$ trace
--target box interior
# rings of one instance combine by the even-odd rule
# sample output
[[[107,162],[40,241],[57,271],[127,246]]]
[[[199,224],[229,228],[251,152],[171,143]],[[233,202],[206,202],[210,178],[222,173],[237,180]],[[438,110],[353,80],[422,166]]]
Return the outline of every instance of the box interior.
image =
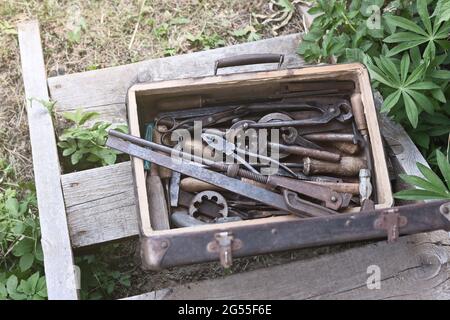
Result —
[[[300,69],[230,75],[192,79],[175,80],[136,85],[130,92],[134,97],[128,105],[129,119],[137,119],[137,123],[131,120],[129,124],[131,133],[136,135],[139,131],[141,137],[145,137],[145,129],[147,124],[154,119],[158,112],[188,109],[200,104],[207,106],[230,105],[242,103],[264,101],[292,89],[297,85],[315,81],[333,82],[340,81],[350,81],[354,83],[354,91],[363,94],[363,102],[371,138],[373,134],[379,130],[375,114],[371,122],[367,117],[367,113],[375,113],[369,79],[362,79],[361,65],[348,65],[353,67],[328,72],[320,67],[306,69],[316,69],[309,72],[305,69]],[[377,183],[377,195],[378,199],[377,208],[390,207],[393,201],[390,188],[385,188],[388,177],[386,164],[378,165],[376,157],[374,167]],[[141,220],[148,215],[148,208],[145,202],[146,185],[136,180],[138,193],[140,192],[140,197],[138,195]],[[372,142],[372,154],[381,153],[384,160],[384,152],[381,146],[377,146]],[[316,97],[312,100],[320,99],[325,100],[338,97],[350,99],[350,95],[332,95],[320,98]],[[291,216],[256,219],[268,222],[272,219],[277,221],[285,219],[290,220]],[[136,164],[142,167],[143,161],[134,162],[134,175],[143,174],[143,169],[136,170]],[[247,220],[240,222],[232,222],[223,224],[231,226],[238,224],[253,223]],[[161,231],[151,231],[156,233],[176,232],[181,229],[172,229]],[[223,228],[223,226],[211,225],[203,228]],[[377,136],[376,141],[382,141]],[[187,227],[182,229],[195,229]],[[146,231],[144,226],[143,235]],[[369,110],[367,105],[371,104]]]

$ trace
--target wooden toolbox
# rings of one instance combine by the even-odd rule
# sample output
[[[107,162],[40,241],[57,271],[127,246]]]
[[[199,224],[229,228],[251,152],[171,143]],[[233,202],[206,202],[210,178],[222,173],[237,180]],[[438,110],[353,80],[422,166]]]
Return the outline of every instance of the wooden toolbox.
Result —
[[[368,214],[362,212],[356,207],[334,216],[319,218],[300,218],[294,215],[276,216],[257,219],[162,230],[157,226],[160,221],[149,212],[148,195],[150,186],[146,184],[146,178],[149,173],[144,167],[144,161],[137,157],[132,157],[133,172],[135,181],[135,191],[137,195],[141,237],[141,249],[143,266],[152,269],[158,269],[176,265],[196,263],[234,257],[260,254],[291,249],[365,239],[386,237],[387,229],[373,227],[373,220],[360,222],[356,218]],[[253,99],[262,100],[285,94],[299,93],[310,84],[331,83],[342,81],[353,83],[351,92],[337,94],[351,101],[354,96],[360,97],[361,104],[352,105],[354,114],[359,112],[365,119],[373,158],[373,177],[376,209],[390,208],[393,204],[393,199],[383,145],[381,137],[368,72],[362,64],[341,64],[271,71],[212,75],[208,77],[185,79],[138,84],[132,86],[128,93],[128,119],[130,134],[141,138],[145,137],[147,124],[154,120],[158,113],[168,111],[208,107],[208,101],[215,101],[221,104],[241,104]],[[307,99],[314,99],[314,93],[310,93]],[[212,65],[212,74],[217,73],[217,64],[215,70]],[[222,63],[222,66],[229,66],[234,63]],[[326,97],[333,97],[332,89]]]

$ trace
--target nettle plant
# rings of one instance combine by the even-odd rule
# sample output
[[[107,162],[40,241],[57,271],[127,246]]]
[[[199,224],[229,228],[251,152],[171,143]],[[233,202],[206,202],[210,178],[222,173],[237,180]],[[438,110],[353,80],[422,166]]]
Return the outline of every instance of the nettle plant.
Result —
[[[80,110],[71,113],[69,112],[63,113],[63,117],[73,125],[65,129],[59,137],[58,145],[62,151],[62,156],[70,158],[71,165],[80,167],[101,166],[110,165],[116,163],[118,152],[105,146],[108,134],[108,129],[113,129],[126,133],[128,129],[126,125],[112,125],[111,123],[102,121],[95,122],[92,126],[86,126],[86,122],[98,116],[97,112],[84,112]]]
[[[357,0],[353,1],[337,0],[330,1],[318,0],[309,12],[316,15],[309,31],[300,44],[298,52],[309,62],[360,62],[366,64],[372,79],[373,87],[381,92],[384,99],[381,111],[388,114],[396,121],[402,124],[419,147],[437,173],[442,166],[438,166],[437,153],[448,148],[448,139],[450,132],[450,69],[450,56],[448,52],[450,48],[450,0],[423,0],[409,1]]]

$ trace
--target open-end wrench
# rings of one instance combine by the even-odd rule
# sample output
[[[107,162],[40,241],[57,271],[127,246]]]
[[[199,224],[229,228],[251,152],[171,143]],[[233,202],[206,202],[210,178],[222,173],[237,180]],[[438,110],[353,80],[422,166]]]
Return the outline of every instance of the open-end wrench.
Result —
[[[244,129],[251,128],[273,128],[292,127],[296,127],[308,125],[319,125],[328,123],[333,120],[336,120],[340,122],[345,122],[353,117],[350,104],[346,100],[342,100],[335,104],[327,107],[319,106],[305,105],[305,109],[319,110],[322,114],[321,116],[304,119],[297,120],[277,121],[249,124],[244,125]],[[283,108],[286,108],[286,105],[283,105]]]

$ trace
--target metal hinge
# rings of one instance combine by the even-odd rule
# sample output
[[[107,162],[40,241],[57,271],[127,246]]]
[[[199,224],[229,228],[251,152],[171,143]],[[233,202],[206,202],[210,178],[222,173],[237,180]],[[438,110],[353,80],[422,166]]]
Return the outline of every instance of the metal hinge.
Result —
[[[388,242],[391,243],[397,240],[399,236],[399,229],[405,226],[408,222],[406,217],[402,216],[398,213],[398,209],[390,209],[381,213],[379,218],[376,219],[373,226],[377,229],[386,230],[387,232]]]
[[[232,263],[232,252],[237,250],[242,247],[242,241],[234,238],[233,234],[230,232],[221,232],[214,235],[214,240],[207,245],[207,250],[210,252],[215,252],[219,253],[220,261],[223,267],[227,268],[231,267]]]

